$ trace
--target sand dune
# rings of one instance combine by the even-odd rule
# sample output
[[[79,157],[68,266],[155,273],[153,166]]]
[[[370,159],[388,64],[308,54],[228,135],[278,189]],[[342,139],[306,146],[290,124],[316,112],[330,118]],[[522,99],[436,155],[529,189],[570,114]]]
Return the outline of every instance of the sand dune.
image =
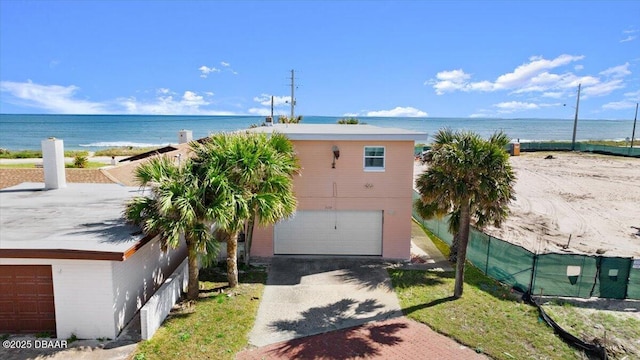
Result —
[[[640,227],[640,159],[567,152],[540,153],[524,153],[519,156],[509,158],[518,177],[515,189],[517,198],[511,205],[509,219],[499,228],[487,227],[484,232],[539,253],[552,252],[564,252],[640,258],[640,234],[634,227]],[[544,159],[551,154],[554,159]]]

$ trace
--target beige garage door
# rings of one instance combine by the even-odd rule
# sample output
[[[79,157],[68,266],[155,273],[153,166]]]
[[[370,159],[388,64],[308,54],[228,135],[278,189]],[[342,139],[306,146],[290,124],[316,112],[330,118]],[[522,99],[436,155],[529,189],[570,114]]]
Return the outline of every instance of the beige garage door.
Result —
[[[55,335],[56,327],[52,275],[51,266],[29,265],[0,265],[0,333],[36,333],[47,332]]]
[[[274,231],[274,254],[279,255],[382,255],[382,211],[297,211],[294,217],[285,221],[276,224]]]

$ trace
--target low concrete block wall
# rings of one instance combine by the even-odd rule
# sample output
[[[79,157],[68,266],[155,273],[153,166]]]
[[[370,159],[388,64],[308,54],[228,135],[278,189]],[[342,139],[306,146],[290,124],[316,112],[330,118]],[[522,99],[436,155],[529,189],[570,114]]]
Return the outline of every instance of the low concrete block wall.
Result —
[[[173,306],[180,298],[182,292],[186,292],[188,283],[188,258],[181,263],[171,275],[150,299],[140,310],[141,332],[141,336],[143,340],[147,340],[151,338],[160,326],[169,313]]]

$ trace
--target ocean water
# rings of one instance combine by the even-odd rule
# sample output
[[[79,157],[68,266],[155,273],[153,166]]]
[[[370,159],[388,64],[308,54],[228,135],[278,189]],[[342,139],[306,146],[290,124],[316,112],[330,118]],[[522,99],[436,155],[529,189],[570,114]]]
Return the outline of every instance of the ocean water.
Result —
[[[104,148],[120,146],[160,146],[177,143],[178,133],[181,129],[192,130],[194,139],[202,138],[216,132],[240,130],[263,122],[264,117],[258,116],[165,116],[143,115],[38,115],[0,114],[0,148],[12,150],[39,149],[41,141],[50,137],[55,137],[64,140],[65,148],[70,150],[83,149],[95,151]],[[386,127],[394,127],[425,132],[430,136],[445,126],[455,130],[472,130],[486,137],[498,130],[503,130],[514,140],[518,139],[522,142],[542,140],[571,140],[573,131],[573,119],[495,119],[473,118],[393,118],[359,117],[361,121],[371,125]],[[633,119],[628,120],[579,120],[576,139],[581,140],[599,139],[621,140],[631,136],[633,125]],[[341,117],[305,116],[302,123],[315,124],[334,124]]]

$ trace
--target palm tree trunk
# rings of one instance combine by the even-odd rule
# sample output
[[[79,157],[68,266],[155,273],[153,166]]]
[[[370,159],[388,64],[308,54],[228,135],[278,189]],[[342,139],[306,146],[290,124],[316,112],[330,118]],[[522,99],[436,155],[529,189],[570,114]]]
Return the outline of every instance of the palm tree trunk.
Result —
[[[457,263],[457,259],[459,244],[459,233],[456,233],[453,237],[452,243],[450,247],[449,261],[453,263]]]
[[[237,254],[237,232],[231,234],[227,239],[227,271],[229,287],[233,288],[238,285],[238,277]]]
[[[188,244],[188,269],[189,275],[187,297],[191,300],[197,299],[199,295],[199,274],[198,257],[198,253],[194,244]]]
[[[249,266],[250,262],[250,254],[253,236],[253,232],[255,224],[255,218],[253,217],[248,220],[247,230],[245,234],[245,248],[244,255],[245,265]]]
[[[467,247],[469,239],[470,229],[470,207],[469,200],[463,200],[460,209],[460,227],[458,232],[459,240],[457,252],[456,270],[454,292],[454,298],[460,298],[463,293],[464,275]]]

